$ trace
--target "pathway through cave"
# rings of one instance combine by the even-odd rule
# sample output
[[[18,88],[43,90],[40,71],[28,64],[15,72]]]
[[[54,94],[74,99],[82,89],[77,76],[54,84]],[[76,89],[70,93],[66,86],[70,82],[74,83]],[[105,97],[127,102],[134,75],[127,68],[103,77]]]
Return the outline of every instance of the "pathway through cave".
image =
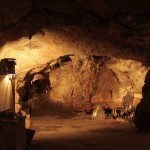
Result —
[[[75,116],[70,118],[65,115],[61,114],[61,116],[36,117],[32,118],[32,129],[36,130],[30,149],[35,150],[40,150],[42,149],[47,150],[51,149],[56,150],[75,150],[79,149],[86,150],[93,150],[97,149],[104,150],[112,149],[119,150],[135,149],[138,150],[145,149],[149,146],[149,142],[150,134],[148,134],[140,133],[135,127],[134,123],[115,121],[117,120],[108,119],[92,118],[88,116]]]

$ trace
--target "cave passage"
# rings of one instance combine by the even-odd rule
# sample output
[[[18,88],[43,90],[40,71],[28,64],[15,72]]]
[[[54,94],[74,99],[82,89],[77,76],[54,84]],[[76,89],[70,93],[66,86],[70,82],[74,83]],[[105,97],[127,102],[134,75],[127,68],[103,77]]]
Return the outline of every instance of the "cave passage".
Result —
[[[29,150],[48,149],[65,150],[92,150],[99,149],[103,150],[114,149],[137,149],[147,149],[149,145],[150,134],[143,134],[143,132],[148,133],[150,129],[150,66],[150,0],[116,0],[114,1],[108,0],[18,0],[6,0],[0,2],[0,103],[0,108],[5,106],[5,110],[9,108],[12,97],[15,102],[15,112],[11,113],[5,112],[7,117],[12,121],[9,117],[12,116],[16,119],[26,119],[22,123],[23,130],[17,127],[12,131],[14,137],[14,130],[17,137],[24,131],[25,127],[36,131],[33,140],[33,144],[25,144]],[[2,136],[1,113],[3,117],[3,110],[0,109],[0,150],[5,150],[3,139],[6,138],[6,146],[11,143],[20,146],[22,136],[18,138],[11,138],[9,143],[10,135]],[[6,69],[2,65],[2,59],[14,60],[18,63],[9,64],[7,69],[13,68],[11,72],[6,72],[5,77],[1,72]],[[9,83],[14,83],[12,89]],[[9,129],[4,131],[8,134],[10,128]],[[17,150],[11,146],[12,147],[8,149]],[[7,129],[4,122],[4,129]],[[13,142],[17,139],[17,143]],[[15,71],[14,64],[16,65]]]

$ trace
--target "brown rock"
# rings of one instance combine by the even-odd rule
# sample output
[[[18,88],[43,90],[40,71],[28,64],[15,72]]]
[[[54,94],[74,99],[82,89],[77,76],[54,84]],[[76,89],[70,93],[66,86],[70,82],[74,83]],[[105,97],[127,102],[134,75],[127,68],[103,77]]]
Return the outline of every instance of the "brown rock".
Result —
[[[143,92],[143,97],[141,101],[138,105],[136,109],[135,116],[135,121],[136,127],[142,130],[150,130],[150,70],[149,70],[146,76],[145,81],[145,85],[144,83],[142,94]]]

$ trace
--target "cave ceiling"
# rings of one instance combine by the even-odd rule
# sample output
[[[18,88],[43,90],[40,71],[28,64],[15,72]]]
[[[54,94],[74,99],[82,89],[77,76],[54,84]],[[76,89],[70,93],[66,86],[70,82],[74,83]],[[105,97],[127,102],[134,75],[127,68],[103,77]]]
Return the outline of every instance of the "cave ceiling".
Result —
[[[96,43],[101,43],[105,49],[113,49],[114,51],[119,49],[123,53],[119,57],[123,58],[127,58],[134,59],[140,61],[144,63],[149,63],[150,53],[150,10],[149,8],[150,4],[150,0],[114,0],[116,1],[108,0],[43,0],[6,0],[4,1],[0,1],[0,47],[2,47],[9,41],[13,41],[25,36],[29,38],[29,41],[35,34],[40,33],[44,36],[45,34],[43,29],[47,28],[52,30],[56,30],[60,31],[62,27],[66,27],[70,30],[77,34],[81,37],[81,40],[85,40],[89,39]],[[71,35],[66,35],[70,36],[71,39]]]

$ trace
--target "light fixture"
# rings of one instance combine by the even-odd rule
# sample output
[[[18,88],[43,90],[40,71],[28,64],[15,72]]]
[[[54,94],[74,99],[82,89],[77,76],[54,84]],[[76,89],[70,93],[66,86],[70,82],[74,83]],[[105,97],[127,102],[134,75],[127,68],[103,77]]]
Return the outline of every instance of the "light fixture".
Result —
[[[12,58],[5,58],[0,60],[0,76],[4,77],[6,81],[4,84],[4,82],[0,82],[0,88],[2,85],[2,90],[4,94],[2,94],[0,95],[2,100],[0,100],[4,103],[5,107],[4,105],[3,110],[4,111],[9,109],[14,115],[15,113],[15,79],[14,81],[15,77],[15,71],[16,59]]]
[[[15,79],[15,74],[9,74],[9,79],[12,80],[10,79]]]
[[[9,79],[12,79],[12,74],[9,74]]]

